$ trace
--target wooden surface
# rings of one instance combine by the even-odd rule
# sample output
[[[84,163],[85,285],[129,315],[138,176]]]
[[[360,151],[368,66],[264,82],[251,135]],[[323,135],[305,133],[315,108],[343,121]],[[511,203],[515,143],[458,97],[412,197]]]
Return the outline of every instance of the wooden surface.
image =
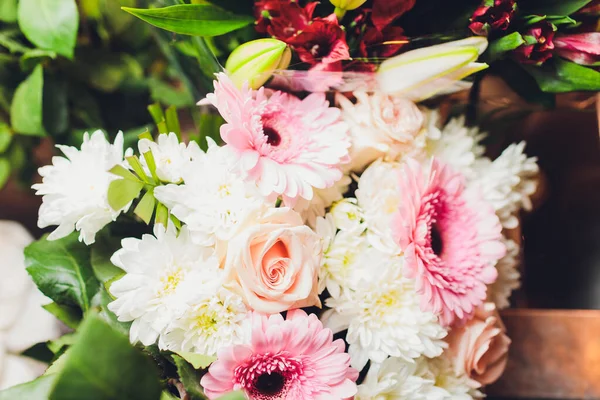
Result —
[[[490,397],[528,399],[600,399],[600,310],[550,310],[513,309],[502,312],[502,318],[513,341],[506,371],[501,380],[487,389]]]

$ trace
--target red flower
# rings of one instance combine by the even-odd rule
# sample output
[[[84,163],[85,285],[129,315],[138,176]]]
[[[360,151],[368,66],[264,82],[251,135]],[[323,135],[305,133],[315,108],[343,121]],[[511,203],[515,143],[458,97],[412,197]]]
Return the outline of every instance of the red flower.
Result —
[[[359,46],[359,52],[362,57],[381,58],[389,57],[394,55],[407,43],[407,39],[402,28],[394,26],[389,26],[380,31],[373,27],[370,27],[366,29]]]
[[[394,20],[413,8],[417,0],[373,0],[372,21],[374,26],[380,31],[381,31],[387,26],[391,24]]]
[[[346,42],[344,30],[339,26],[335,13],[325,18],[316,18],[303,30],[287,41],[291,44],[301,60],[312,65],[319,63],[330,64],[339,61],[349,59],[349,48]]]
[[[559,35],[554,39],[555,53],[562,57],[572,61],[578,64],[587,65],[592,65],[600,62],[600,32],[591,32],[589,33],[581,33],[566,35]]]
[[[524,44],[513,51],[514,57],[520,62],[527,64],[533,64],[540,65],[548,59],[552,57],[554,48],[554,38],[556,27],[552,24],[546,21],[541,21],[531,26],[526,32],[522,34],[526,42],[531,44]]]
[[[256,30],[261,33],[268,33],[279,40],[286,41],[297,33],[297,32],[306,28],[310,22],[315,8],[318,3],[314,2],[308,3],[303,9],[296,1],[286,0],[262,0],[255,3],[255,16],[257,19]]]
[[[495,0],[493,6],[482,6],[478,8],[470,19],[471,23],[469,27],[474,34],[486,36],[491,31],[503,31],[507,29],[511,22],[516,10],[516,4],[515,0]]]

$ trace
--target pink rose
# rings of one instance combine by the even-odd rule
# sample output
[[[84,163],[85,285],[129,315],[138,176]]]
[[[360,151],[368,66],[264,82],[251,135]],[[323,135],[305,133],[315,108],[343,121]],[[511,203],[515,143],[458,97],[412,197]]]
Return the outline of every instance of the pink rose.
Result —
[[[256,213],[253,217],[242,223],[238,232],[229,243],[225,265],[227,286],[242,296],[249,307],[261,313],[272,314],[296,308],[316,305],[320,306],[317,290],[317,277],[322,251],[322,245],[319,237],[308,227],[304,225],[300,215],[291,209],[283,207],[270,209],[261,213]]]
[[[446,339],[449,344],[447,353],[453,361],[456,373],[466,373],[472,381],[474,387],[481,387],[495,382],[502,374],[506,366],[508,355],[508,349],[511,341],[505,333],[505,328],[501,321],[493,303],[484,303],[477,311],[473,319],[463,326],[453,328]]]

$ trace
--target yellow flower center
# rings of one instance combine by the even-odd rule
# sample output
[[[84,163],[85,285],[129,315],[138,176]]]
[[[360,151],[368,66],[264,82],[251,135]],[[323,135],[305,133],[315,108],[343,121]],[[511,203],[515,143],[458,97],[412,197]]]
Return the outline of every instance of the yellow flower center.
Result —
[[[167,296],[173,294],[179,284],[183,279],[184,275],[184,271],[180,268],[178,268],[173,271],[165,275],[160,278],[161,286],[160,290],[158,292],[158,296],[161,297]]]

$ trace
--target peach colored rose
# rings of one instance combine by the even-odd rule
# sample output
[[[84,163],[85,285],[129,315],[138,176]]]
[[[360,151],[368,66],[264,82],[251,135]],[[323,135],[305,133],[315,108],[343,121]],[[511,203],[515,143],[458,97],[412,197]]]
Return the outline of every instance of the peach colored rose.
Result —
[[[502,374],[506,366],[509,346],[511,341],[505,333],[505,329],[496,310],[494,303],[484,303],[477,311],[473,319],[463,326],[453,328],[446,339],[449,344],[447,353],[453,361],[456,373],[466,373],[472,381],[474,387],[481,387],[495,382]]]
[[[342,95],[337,96],[337,100],[342,110],[343,119],[349,124],[352,142],[351,154],[351,170],[360,171],[368,164],[383,156],[388,160],[395,160],[403,154],[409,154],[416,148],[424,145],[419,139],[425,120],[423,113],[414,103],[409,100],[388,95],[376,94],[369,95],[361,92],[356,92],[357,103],[353,104]]]
[[[229,243],[225,265],[227,286],[242,296],[249,307],[259,312],[269,314],[277,313],[291,309],[316,305],[320,306],[317,290],[317,277],[322,251],[322,244],[319,237],[309,227],[305,226],[299,214],[286,207],[270,209],[245,221]]]

